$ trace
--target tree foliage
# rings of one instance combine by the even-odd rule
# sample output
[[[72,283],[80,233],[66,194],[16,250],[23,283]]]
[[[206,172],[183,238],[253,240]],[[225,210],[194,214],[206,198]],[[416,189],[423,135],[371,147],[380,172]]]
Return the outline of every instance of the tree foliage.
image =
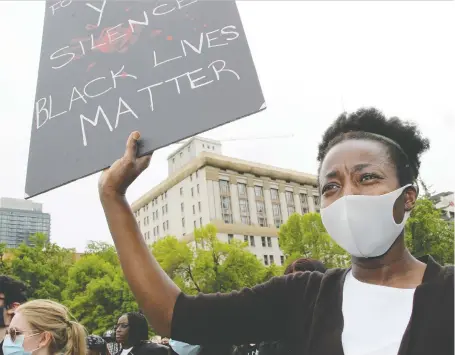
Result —
[[[439,210],[435,208],[433,204],[429,199],[425,197],[417,200],[414,208],[411,213],[411,215],[406,224],[405,235],[406,245],[415,256],[430,255],[434,257],[436,261],[442,264],[449,264],[453,265],[454,261],[454,226],[453,222],[448,222],[441,219],[441,214]]]
[[[217,230],[212,224],[195,231],[193,244],[178,240],[174,237],[169,236],[158,241],[152,247],[153,254],[166,272],[185,292],[192,294],[200,292],[207,293],[226,292],[256,285],[276,275],[280,269],[276,267],[265,268],[255,255],[246,250],[246,243],[234,240],[230,243],[224,243],[216,237]]]
[[[50,299],[58,301],[62,301],[62,291],[66,285],[68,277],[68,270],[74,262],[73,256],[74,250],[62,248],[55,244],[47,242],[47,236],[39,233],[30,237],[30,245],[22,244],[16,249],[12,250],[8,265],[3,265],[4,272],[13,275],[18,279],[27,284],[30,298],[37,298]]]
[[[307,213],[303,215],[295,214],[290,216],[287,222],[280,227],[279,235],[280,239],[280,246],[286,257],[286,262],[289,263],[299,258],[304,257],[320,260],[327,268],[340,267],[345,267],[349,264],[350,258],[346,252],[331,239],[324,227],[319,213]]]

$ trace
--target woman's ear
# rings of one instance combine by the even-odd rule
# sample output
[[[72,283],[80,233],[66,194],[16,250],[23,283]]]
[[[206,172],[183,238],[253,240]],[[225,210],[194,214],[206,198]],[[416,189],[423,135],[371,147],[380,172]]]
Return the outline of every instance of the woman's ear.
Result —
[[[409,187],[405,189],[404,195],[405,203],[405,211],[408,212],[412,210],[415,206],[416,200],[418,196],[418,192],[415,186],[409,186]]]
[[[40,340],[39,347],[40,349],[50,345],[52,339],[52,335],[49,332],[45,331],[42,335],[41,339]]]

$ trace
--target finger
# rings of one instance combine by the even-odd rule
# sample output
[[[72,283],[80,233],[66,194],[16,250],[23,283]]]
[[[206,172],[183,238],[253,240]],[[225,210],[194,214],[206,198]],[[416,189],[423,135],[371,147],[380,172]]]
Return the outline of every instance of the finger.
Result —
[[[139,172],[141,172],[145,170],[149,166],[151,159],[152,155],[147,155],[149,156],[144,156],[138,159],[137,160],[137,165]]]
[[[125,154],[124,155],[128,160],[133,161],[136,159],[137,151],[137,141],[138,141],[140,137],[140,133],[136,131],[132,132],[128,138],[126,146]]]

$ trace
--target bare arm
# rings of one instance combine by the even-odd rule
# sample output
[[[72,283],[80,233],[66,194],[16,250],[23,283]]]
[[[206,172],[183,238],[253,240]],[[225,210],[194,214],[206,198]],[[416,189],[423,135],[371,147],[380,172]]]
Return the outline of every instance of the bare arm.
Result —
[[[125,155],[104,172],[100,180],[99,186],[100,198],[106,217],[119,257],[122,268],[127,281],[135,297],[154,329],[163,336],[170,336],[173,311],[180,290],[160,267],[145,243],[129,205],[125,197],[126,189],[149,164],[150,157],[136,158],[136,145],[140,135],[136,132],[129,137]]]

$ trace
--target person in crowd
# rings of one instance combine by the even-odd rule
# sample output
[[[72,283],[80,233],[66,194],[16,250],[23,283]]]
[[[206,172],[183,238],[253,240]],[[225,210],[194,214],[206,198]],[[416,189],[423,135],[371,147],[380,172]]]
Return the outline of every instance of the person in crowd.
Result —
[[[116,341],[115,330],[111,329],[104,332],[102,337],[105,342],[106,342],[107,350],[109,355],[114,354],[115,354],[120,350],[120,346]]]
[[[318,355],[337,354],[399,355],[454,354],[454,266],[440,266],[430,255],[415,259],[405,246],[404,227],[418,195],[417,181],[421,154],[429,148],[429,141],[423,138],[415,125],[396,118],[388,119],[377,109],[361,109],[353,113],[340,115],[324,133],[318,154],[319,167],[318,174],[322,221],[330,236],[351,255],[352,266],[346,269],[331,269],[326,272],[301,272],[275,278],[261,285],[226,294],[188,296],[183,293],[161,268],[147,247],[125,196],[128,187],[149,165],[151,156],[137,157],[139,132],[133,132],[128,139],[125,154],[101,175],[99,183],[100,198],[125,276],[142,309],[158,333],[189,344],[241,344],[265,341],[283,341],[290,345],[290,353]]]
[[[3,351],[5,355],[31,354],[42,355],[86,355],[87,351],[86,346],[86,333],[84,327],[75,321],[70,319],[70,315],[66,307],[58,303],[48,300],[32,300],[18,307],[8,329],[3,345]]]
[[[147,320],[143,314],[136,312],[131,312],[121,316],[118,321],[115,327],[116,333],[116,341],[122,345],[122,349],[116,355],[146,355],[150,354],[157,355],[168,355],[169,351],[168,347],[148,341],[148,334],[149,328]]]
[[[105,341],[102,337],[95,335],[89,335],[86,340],[87,344],[87,355],[106,355],[107,353],[107,345]]]
[[[23,283],[8,276],[4,275],[0,275],[0,355],[3,355],[2,346],[3,342],[7,329],[10,324],[14,314],[15,309],[27,301],[26,292],[26,285]]]

